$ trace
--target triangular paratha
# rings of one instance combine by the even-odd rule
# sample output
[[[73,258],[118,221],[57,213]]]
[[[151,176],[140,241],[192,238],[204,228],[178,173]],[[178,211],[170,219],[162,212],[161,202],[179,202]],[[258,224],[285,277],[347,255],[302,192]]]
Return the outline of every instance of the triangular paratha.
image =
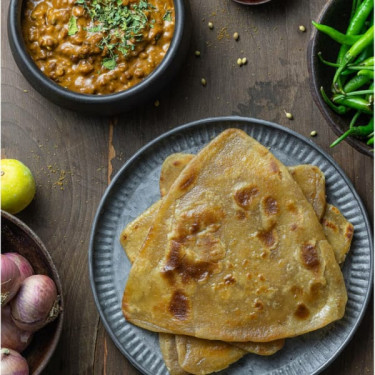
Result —
[[[240,130],[231,129],[223,132],[198,154],[181,173],[163,200],[151,230],[130,272],[123,299],[123,311],[128,321],[147,329],[155,331],[189,335],[209,339],[227,341],[267,341],[294,336],[317,329],[343,316],[347,297],[343,277],[314,211],[285,167],[264,147]]]

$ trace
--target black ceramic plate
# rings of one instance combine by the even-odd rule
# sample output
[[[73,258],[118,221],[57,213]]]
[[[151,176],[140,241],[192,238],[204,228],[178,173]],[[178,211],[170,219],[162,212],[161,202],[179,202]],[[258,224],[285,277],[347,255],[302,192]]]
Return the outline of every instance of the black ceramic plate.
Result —
[[[100,203],[94,222],[91,235],[89,254],[90,281],[98,310],[107,331],[119,349],[142,373],[152,375],[164,375],[168,373],[163,361],[159,347],[157,334],[141,329],[125,321],[121,309],[121,301],[128,274],[131,266],[119,242],[119,236],[124,227],[159,198],[159,176],[161,164],[168,155],[175,152],[195,153],[226,128],[232,127],[241,128],[268,148],[286,165],[294,165],[306,163],[318,166],[326,175],[327,200],[339,208],[346,218],[353,223],[355,230],[352,247],[343,267],[343,272],[348,292],[348,301],[344,318],[318,331],[287,340],[284,348],[273,356],[263,357],[249,354],[219,374],[294,375],[317,374],[334,360],[353,335],[364,313],[367,304],[372,283],[373,261],[371,231],[365,210],[351,183],[331,157],[317,147],[314,143],[292,131],[275,124],[259,120],[236,117],[225,117],[202,120],[179,127],[159,137],[138,151],[122,168],[112,181]]]

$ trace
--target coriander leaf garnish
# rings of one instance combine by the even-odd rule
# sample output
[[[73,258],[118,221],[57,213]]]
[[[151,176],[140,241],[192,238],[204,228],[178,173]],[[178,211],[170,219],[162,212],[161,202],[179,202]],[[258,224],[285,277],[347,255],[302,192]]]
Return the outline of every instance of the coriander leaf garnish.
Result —
[[[71,17],[68,24],[68,35],[70,36],[75,35],[78,31],[77,23],[77,19],[73,16],[71,16]]]
[[[164,14],[163,19],[164,20],[170,22],[172,21],[171,10],[169,10]]]
[[[132,3],[128,5],[123,5],[122,0],[76,0],[75,4],[83,6],[86,12],[91,19],[91,25],[86,29],[90,32],[99,32],[103,34],[102,39],[98,42],[98,46],[105,52],[106,56],[103,60],[102,65],[108,69],[113,69],[116,65],[117,52],[125,56],[131,51],[135,49],[135,44],[142,41],[144,32],[152,28],[155,20],[150,20],[151,14],[156,8],[145,0],[141,0],[137,3]]]
[[[114,69],[116,66],[116,61],[115,57],[111,58],[104,58],[102,62],[103,67],[110,70]]]

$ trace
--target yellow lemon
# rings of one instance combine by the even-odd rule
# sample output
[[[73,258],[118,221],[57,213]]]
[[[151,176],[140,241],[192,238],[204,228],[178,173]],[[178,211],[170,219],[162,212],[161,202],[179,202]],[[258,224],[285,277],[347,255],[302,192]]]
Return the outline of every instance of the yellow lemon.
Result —
[[[13,159],[2,159],[1,162],[0,173],[1,183],[0,187],[1,191],[1,209],[13,214],[18,213],[30,204],[35,195],[36,187],[34,178],[29,168],[20,161]]]

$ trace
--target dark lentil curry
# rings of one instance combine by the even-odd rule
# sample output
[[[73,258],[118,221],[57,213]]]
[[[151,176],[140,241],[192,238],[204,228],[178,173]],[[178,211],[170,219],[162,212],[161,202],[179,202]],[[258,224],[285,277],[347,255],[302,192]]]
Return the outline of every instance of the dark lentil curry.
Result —
[[[32,58],[44,74],[60,85],[75,92],[87,94],[109,94],[125,90],[139,83],[159,65],[168,50],[174,32],[175,16],[173,0],[27,0],[24,7],[22,28],[26,46]]]

